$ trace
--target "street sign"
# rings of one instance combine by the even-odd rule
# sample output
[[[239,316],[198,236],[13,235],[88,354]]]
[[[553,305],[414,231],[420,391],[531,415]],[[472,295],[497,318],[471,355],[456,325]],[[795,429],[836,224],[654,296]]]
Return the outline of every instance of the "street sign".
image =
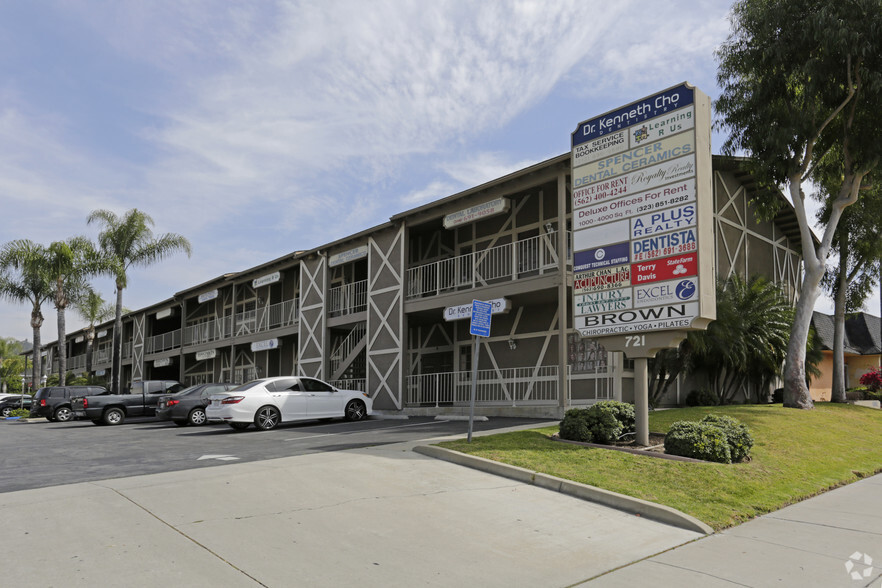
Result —
[[[470,327],[470,335],[485,337],[490,337],[492,303],[483,301],[473,300]]]

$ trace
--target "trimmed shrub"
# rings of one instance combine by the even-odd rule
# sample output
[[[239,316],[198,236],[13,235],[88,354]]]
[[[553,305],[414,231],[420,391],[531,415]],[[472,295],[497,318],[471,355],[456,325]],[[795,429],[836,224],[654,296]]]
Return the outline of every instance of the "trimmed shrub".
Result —
[[[736,419],[728,416],[708,414],[700,422],[686,421],[678,421],[673,424],[665,438],[665,452],[669,454],[723,463],[740,462],[749,456],[754,440],[747,426]]]
[[[29,409],[16,409],[12,411],[11,410],[10,416],[13,417],[28,417],[30,413]]]
[[[692,390],[687,396],[685,401],[688,406],[714,406],[718,404],[718,400],[716,395],[709,391],[704,389],[699,390]]]
[[[665,453],[703,460],[724,463],[731,463],[731,450],[725,432],[720,428],[712,424],[689,421],[679,421],[672,424],[669,431],[665,437]]]
[[[722,429],[726,435],[730,448],[731,458],[732,462],[740,462],[749,456],[754,440],[747,426],[731,416],[709,414],[704,417],[701,422],[711,424]]]
[[[568,410],[561,422],[559,435],[562,439],[603,444],[610,444],[617,440],[624,432],[633,432],[635,424],[635,417],[634,408],[631,404],[614,401],[603,401],[586,408]]]

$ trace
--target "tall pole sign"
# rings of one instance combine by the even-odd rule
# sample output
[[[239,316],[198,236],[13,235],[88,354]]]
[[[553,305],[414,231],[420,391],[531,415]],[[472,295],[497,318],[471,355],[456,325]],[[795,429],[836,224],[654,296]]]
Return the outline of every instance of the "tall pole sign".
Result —
[[[572,136],[572,191],[574,266],[573,305],[574,327],[583,337],[599,339],[606,349],[622,351],[637,361],[635,377],[645,379],[646,359],[665,347],[675,346],[689,330],[704,329],[715,317],[715,290],[710,98],[686,82],[580,123]],[[638,413],[638,442],[641,436],[639,416],[645,382],[635,382],[635,396]]]

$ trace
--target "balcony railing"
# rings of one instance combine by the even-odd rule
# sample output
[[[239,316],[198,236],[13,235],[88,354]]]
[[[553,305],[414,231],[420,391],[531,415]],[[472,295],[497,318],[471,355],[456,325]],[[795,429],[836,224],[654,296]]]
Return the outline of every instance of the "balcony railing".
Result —
[[[558,266],[557,238],[554,233],[538,236],[415,267],[408,270],[407,295],[409,299],[436,295],[446,292],[473,288],[556,271]]]
[[[366,391],[366,379],[344,379],[340,380],[332,380],[327,382],[337,388],[343,390],[347,390]]]
[[[553,366],[530,367],[483,370],[477,371],[476,404],[488,406],[493,405],[519,406],[528,405],[552,405],[558,403],[559,393],[558,366]],[[407,403],[412,406],[464,406],[470,403],[472,371],[461,371],[408,376],[406,381],[407,393]]]
[[[367,280],[360,281],[331,288],[328,295],[328,315],[333,317],[365,311],[367,307]]]
[[[236,314],[236,331],[237,335],[257,333],[296,324],[299,318],[299,297],[268,306]]]
[[[224,317],[216,317],[205,322],[185,327],[183,335],[185,346],[197,345],[231,337],[232,331],[232,316],[226,316]]]
[[[181,330],[178,329],[167,333],[150,337],[146,339],[145,346],[145,352],[149,354],[156,353],[181,348]]]

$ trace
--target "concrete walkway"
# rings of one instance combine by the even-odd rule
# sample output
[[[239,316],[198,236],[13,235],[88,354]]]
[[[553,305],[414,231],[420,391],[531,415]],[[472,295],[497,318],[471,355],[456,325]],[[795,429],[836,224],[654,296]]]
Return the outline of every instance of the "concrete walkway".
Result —
[[[593,587],[629,587],[646,585],[650,578],[652,586],[703,587],[708,588],[742,586],[761,588],[772,586],[801,588],[812,587],[882,587],[882,474],[834,490],[681,547],[668,551],[600,577],[585,585]]]
[[[541,488],[413,453],[413,444],[400,444],[30,490],[0,494],[5,566],[0,581],[3,586],[273,586],[500,586],[569,586],[700,537],[699,533],[683,530]]]

